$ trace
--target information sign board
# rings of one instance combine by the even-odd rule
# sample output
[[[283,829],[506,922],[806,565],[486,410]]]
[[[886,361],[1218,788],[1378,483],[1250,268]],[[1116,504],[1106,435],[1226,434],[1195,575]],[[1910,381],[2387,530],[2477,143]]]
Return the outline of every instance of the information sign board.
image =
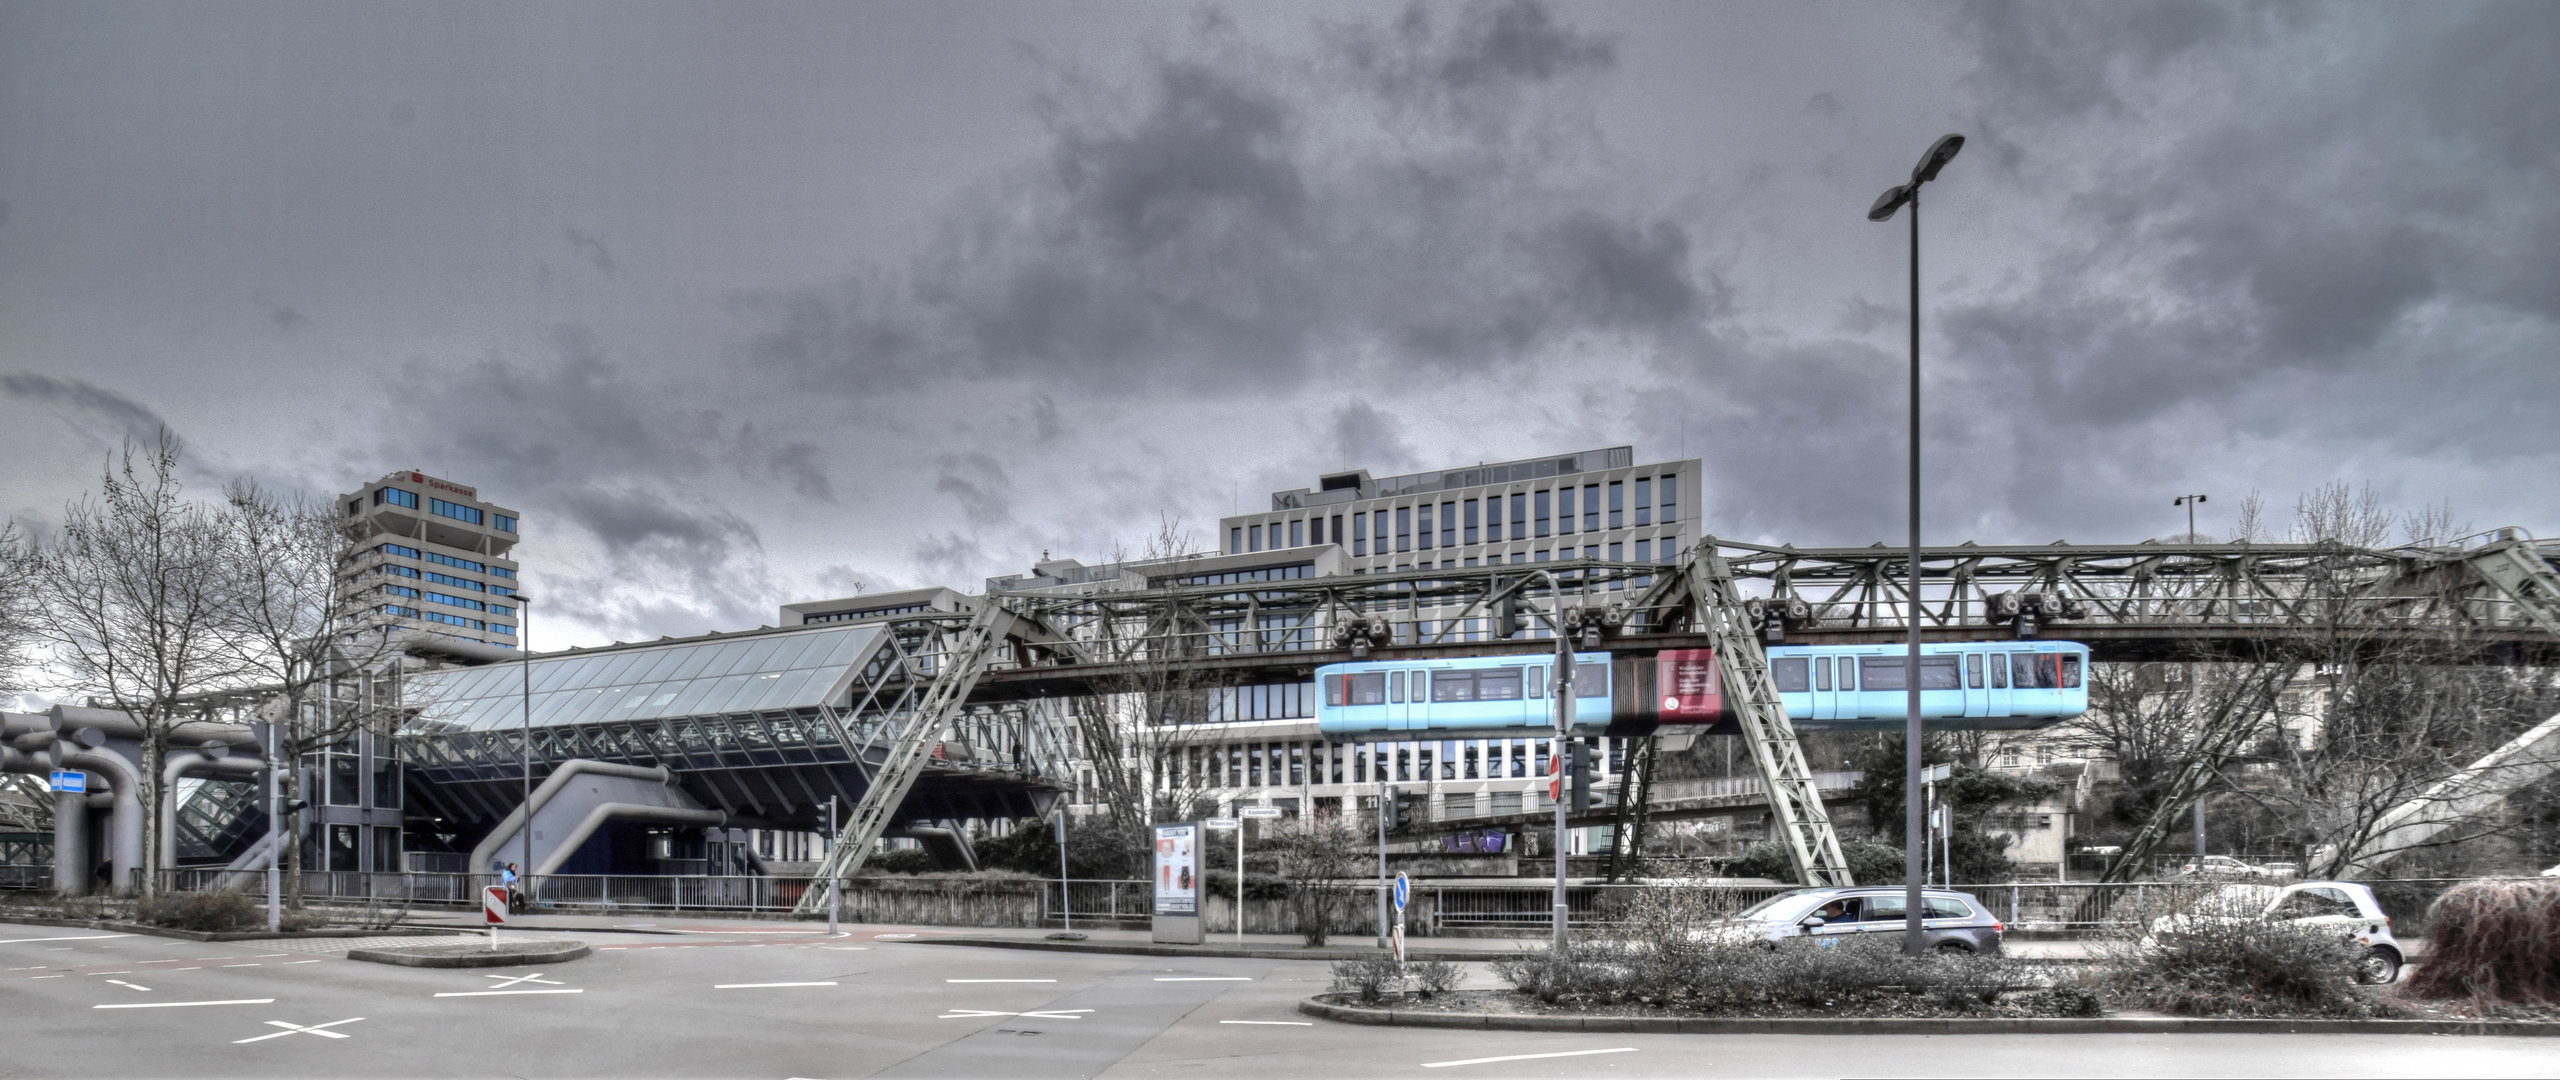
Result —
[[[1197,822],[1154,825],[1154,914],[1160,916],[1197,916],[1198,910],[1200,827]]]
[[[59,793],[86,793],[86,773],[78,770],[54,770],[50,773],[49,790]]]
[[[1229,818],[1211,818],[1205,820],[1201,823],[1204,828],[1215,831],[1222,831],[1235,829],[1239,827],[1239,819]]]
[[[1283,812],[1279,807],[1271,806],[1248,806],[1241,809],[1241,817],[1249,819],[1277,819],[1283,817]]]

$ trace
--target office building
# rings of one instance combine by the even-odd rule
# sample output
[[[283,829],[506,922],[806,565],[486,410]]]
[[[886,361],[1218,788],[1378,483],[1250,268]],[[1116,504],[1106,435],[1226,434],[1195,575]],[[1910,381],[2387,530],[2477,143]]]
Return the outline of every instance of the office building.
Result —
[[[344,587],[365,597],[366,627],[414,631],[440,639],[513,650],[518,644],[517,564],[510,556],[521,534],[518,511],[479,499],[477,489],[410,470],[388,475],[338,499],[348,531],[357,541],[359,553],[342,571]]]

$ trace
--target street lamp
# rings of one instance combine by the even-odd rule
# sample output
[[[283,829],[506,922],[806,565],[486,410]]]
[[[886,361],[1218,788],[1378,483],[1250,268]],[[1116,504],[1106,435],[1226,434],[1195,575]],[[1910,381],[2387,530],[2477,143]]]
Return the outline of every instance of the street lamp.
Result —
[[[1906,608],[1908,644],[1904,676],[1907,692],[1906,741],[1906,888],[1905,951],[1916,954],[1923,949],[1924,810],[1921,799],[1922,756],[1920,575],[1921,549],[1920,205],[1920,187],[1935,179],[1965,143],[1962,134],[1948,134],[1936,142],[1913,169],[1909,183],[1889,189],[1870,207],[1868,220],[1885,222],[1907,203],[1910,209],[1909,334],[1910,338],[1908,486],[1909,556]]]
[[[2198,504],[2208,501],[2208,496],[2201,494],[2179,495],[2173,502],[2173,506],[2184,506],[2187,511],[2189,527],[2184,542],[2193,543],[2196,537],[2195,509]]]
[[[518,605],[517,646],[523,651],[521,690],[522,720],[520,749],[523,817],[520,823],[521,857],[522,870],[519,875],[519,888],[529,899],[533,894],[529,876],[534,866],[531,842],[534,809],[531,802],[530,728],[530,665],[532,657],[529,640],[529,612],[532,599],[528,594],[519,592],[512,595]]]

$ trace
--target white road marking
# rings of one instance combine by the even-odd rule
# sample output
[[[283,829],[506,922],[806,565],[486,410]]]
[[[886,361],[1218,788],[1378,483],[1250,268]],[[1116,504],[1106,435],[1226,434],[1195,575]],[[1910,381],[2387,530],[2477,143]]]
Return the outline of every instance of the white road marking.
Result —
[[[120,970],[118,971],[112,971],[92,972],[87,974],[96,975],[108,975],[129,974],[133,972],[126,970]]]
[[[1239,1025],[1297,1026],[1312,1026],[1312,1022],[1279,1021],[1237,1020],[1221,1020],[1220,1024]]]
[[[582,994],[584,989],[578,988],[561,989],[492,990],[488,991],[458,992],[445,992],[434,994],[438,998],[488,996],[530,995],[543,994]]]
[[[990,983],[1056,983],[1057,979],[1012,979],[992,978],[990,979],[946,979],[946,983],[967,983],[971,984]]]
[[[134,984],[118,979],[107,979],[108,983],[124,986],[137,991],[143,991],[148,992],[151,988]]]
[[[265,999],[237,999],[183,1002],[168,1002],[111,1004],[95,1005],[92,1009],[124,1009],[258,1004],[272,1004],[276,999],[271,998]]]
[[[1178,982],[1209,981],[1254,981],[1248,977],[1156,977],[1153,981]]]
[[[358,1017],[318,1025],[304,1026],[276,1020],[265,1021],[267,1025],[287,1029],[275,1033],[232,1041],[236,1044],[250,1043],[297,1033],[310,1034],[333,1039],[343,1039],[351,1037],[343,1033],[324,1030],[365,1019]]]
[[[290,961],[285,965],[279,966],[291,966],[297,964],[317,963],[322,961],[319,959],[306,959],[308,960]]]
[[[293,954],[256,954],[257,958],[280,958]]]
[[[541,977],[544,973],[538,972],[517,976],[510,976],[499,974],[488,974],[483,977],[502,980],[491,985],[491,989],[502,989],[528,982],[538,983],[551,986],[561,986],[566,985],[554,980],[548,980]]]
[[[42,942],[60,940],[96,940],[126,937],[134,935],[112,933],[104,934],[65,936],[18,939],[0,939],[0,945]],[[62,949],[53,949],[47,951],[65,951],[68,947]]]
[[[915,938],[919,935],[907,933],[883,933],[874,935],[875,940],[910,940]]]
[[[227,964],[222,966],[226,968],[235,968],[257,966],[262,966],[256,963],[249,963],[245,964]]]
[[[44,976],[39,976],[29,977],[32,979],[44,979],[61,978],[66,977],[63,975],[48,975]]]
[[[1430,1063],[1423,1063],[1422,1067],[1435,1068],[1512,1061],[1559,1058],[1628,1052],[1636,1052],[1636,1047],[1615,1048],[1489,1057]]]
[[[1033,1018],[1079,1020],[1085,1017],[1072,1014],[1091,1013],[1093,1009],[1051,1010],[1040,1010],[1021,1012],[1011,1012],[959,1009],[951,1009],[937,1018],[943,1019],[966,1018],[985,1018],[1011,1016]]]
[[[189,967],[177,968],[170,969],[171,971],[202,970],[201,966],[193,966]]]
[[[788,987],[830,987],[839,985],[833,981],[814,981],[810,982],[784,982],[741,984],[716,984],[713,989],[771,988]]]

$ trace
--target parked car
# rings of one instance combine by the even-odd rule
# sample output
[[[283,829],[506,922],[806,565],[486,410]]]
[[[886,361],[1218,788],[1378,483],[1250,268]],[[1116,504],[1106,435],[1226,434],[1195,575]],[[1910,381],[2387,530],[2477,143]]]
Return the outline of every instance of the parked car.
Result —
[[[1730,918],[1692,931],[1693,937],[1706,941],[1763,941],[1774,945],[1789,939],[1804,938],[1829,946],[1852,934],[1901,934],[1907,923],[1906,891],[1896,886],[1805,888],[1762,901]],[[1967,893],[1929,888],[1922,893],[1927,908],[1923,922],[1927,948],[1954,952],[1999,955],[2005,927],[1982,901]]]
[[[2275,867],[2251,864],[2231,856],[2207,855],[2200,860],[2190,860],[2179,871],[2184,876],[2229,879],[2269,879],[2281,877],[2283,873]]]
[[[2383,913],[2369,887],[2355,882],[2313,881],[2279,887],[2251,884],[2225,885],[2184,913],[2161,916],[2152,922],[2146,944],[2160,934],[2185,930],[2206,921],[2260,920],[2335,930],[2364,948],[2352,972],[2357,981],[2375,986],[2395,982],[2406,960],[2405,950],[2391,933],[2389,916]]]

